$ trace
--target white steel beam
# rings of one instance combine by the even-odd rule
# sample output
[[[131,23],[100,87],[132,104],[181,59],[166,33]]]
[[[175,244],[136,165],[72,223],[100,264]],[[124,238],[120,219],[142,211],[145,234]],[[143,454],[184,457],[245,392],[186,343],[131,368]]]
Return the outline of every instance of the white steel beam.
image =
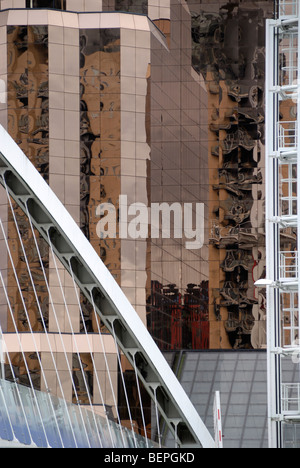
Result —
[[[268,385],[268,425],[269,447],[273,448],[277,447],[278,437],[278,425],[275,419],[277,412],[277,397],[278,393],[277,368],[277,356],[271,351],[278,346],[276,338],[276,316],[275,311],[278,305],[276,304],[277,300],[276,288],[271,288],[267,285],[267,363]],[[277,127],[277,118],[278,112],[276,95],[272,92],[277,83],[277,79],[275,72],[277,65],[277,42],[274,33],[275,21],[267,20],[266,29],[266,128],[266,154],[273,154],[277,149],[274,131]],[[277,183],[276,170],[278,163],[276,159],[271,159],[267,157],[266,160],[266,277],[275,283],[278,279],[276,274],[278,258],[278,225],[273,223],[271,220],[274,216],[278,216],[276,198],[276,188]]]

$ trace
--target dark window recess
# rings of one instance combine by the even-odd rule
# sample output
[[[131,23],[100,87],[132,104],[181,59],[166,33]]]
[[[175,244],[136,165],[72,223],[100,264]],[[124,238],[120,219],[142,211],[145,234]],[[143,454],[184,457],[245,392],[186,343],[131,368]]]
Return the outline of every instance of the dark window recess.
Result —
[[[66,10],[66,0],[26,0],[26,8],[45,8],[61,10]]]

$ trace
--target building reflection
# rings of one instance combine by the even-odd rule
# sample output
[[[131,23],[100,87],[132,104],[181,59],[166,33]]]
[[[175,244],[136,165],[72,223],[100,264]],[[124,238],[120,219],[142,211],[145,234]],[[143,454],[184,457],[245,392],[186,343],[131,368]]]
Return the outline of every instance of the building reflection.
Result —
[[[148,307],[148,328],[160,349],[168,351],[174,350],[191,349],[209,349],[209,343],[208,296],[208,281],[204,281],[198,286],[194,284],[188,284],[184,295],[181,294],[174,284],[164,286],[158,282],[152,282],[152,292]]]
[[[265,263],[264,232],[264,96],[265,65],[264,58],[265,18],[273,16],[273,2],[259,2],[259,8],[253,6],[252,2],[232,5],[217,6],[211,9],[205,3],[200,5],[192,0],[189,3],[193,18],[192,32],[193,42],[193,65],[204,77],[207,89],[210,110],[208,119],[209,129],[210,204],[209,208],[210,236],[209,256],[210,262],[209,288],[210,304],[210,348],[260,348],[265,346],[265,298],[261,292],[259,298],[253,284],[264,274]]]
[[[196,122],[202,133],[192,141],[197,142],[199,163],[193,166],[193,172],[198,174],[198,184],[207,189],[200,199],[207,207],[207,255],[201,256],[201,268],[194,268],[193,277],[184,284],[183,269],[179,268],[178,274],[170,273],[174,284],[171,290],[160,285],[170,283],[168,276],[152,283],[151,306],[162,307],[161,317],[157,310],[150,327],[162,349],[176,349],[176,336],[180,336],[183,350],[186,345],[192,349],[242,349],[265,348],[265,298],[263,290],[258,293],[253,283],[265,274],[264,187],[264,139],[265,19],[273,15],[273,2],[259,2],[259,9],[250,2],[222,5],[190,0],[192,42],[191,47],[193,67],[204,80],[207,97],[194,104],[207,116],[206,120]],[[192,315],[185,321],[181,319],[182,328],[180,333],[171,332],[172,310],[175,318],[177,309],[182,313],[185,303],[182,299],[189,290],[188,283],[202,284],[208,282],[206,302],[202,303],[207,320],[200,319],[201,336],[209,336],[205,339],[183,341],[187,322],[193,320]],[[173,147],[169,154],[169,158],[175,166],[174,153],[176,146],[173,141]],[[184,161],[179,162],[179,174],[185,174]],[[166,332],[160,321],[169,323],[169,328]],[[185,120],[191,134],[192,123]],[[189,46],[180,44],[186,52]],[[174,13],[171,7],[171,26]],[[178,48],[178,32],[175,32]],[[207,261],[208,269],[202,269]],[[166,306],[168,319],[164,316]],[[170,48],[172,52],[172,30]],[[196,330],[199,323],[195,320]],[[182,256],[181,265],[185,262]]]

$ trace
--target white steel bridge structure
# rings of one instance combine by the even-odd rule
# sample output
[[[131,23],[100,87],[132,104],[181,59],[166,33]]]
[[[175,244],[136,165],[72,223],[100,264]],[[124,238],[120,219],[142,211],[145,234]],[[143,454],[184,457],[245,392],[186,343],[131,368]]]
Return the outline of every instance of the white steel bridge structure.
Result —
[[[5,275],[0,270],[0,287],[3,301],[10,315],[10,319],[15,328],[14,333],[6,333],[0,326],[0,354],[1,358],[0,393],[0,446],[8,442],[13,446],[49,447],[146,448],[162,446],[163,440],[160,428],[167,427],[174,437],[174,447],[197,447],[210,448],[218,446],[206,427],[141,320],[118,285],[71,216],[26,156],[1,126],[0,129],[0,181],[7,196],[7,204],[21,250],[22,260],[27,268],[35,301],[38,306],[43,332],[35,332],[30,325],[30,315],[18,277],[16,253],[7,238],[3,209],[0,221],[0,238],[11,268],[29,328],[28,333],[19,333]],[[68,316],[68,299],[64,293],[61,277],[65,269],[69,276],[69,283],[74,286],[72,297],[76,299],[78,309],[82,315],[79,293],[84,295],[93,309],[99,334],[75,333],[70,319],[69,334],[61,333],[57,319],[57,333],[48,333],[34,278],[30,270],[30,259],[22,238],[24,235],[14,206],[20,208],[27,217],[39,262],[39,268],[49,295],[49,304],[56,318],[55,309],[37,238],[38,233],[47,243],[57,277],[57,288],[62,290],[63,304]],[[141,412],[143,407],[139,382],[143,383],[152,400],[154,419],[156,426],[156,443],[151,440],[144,423],[143,435],[136,432],[128,406],[130,421],[128,427],[123,427],[118,412],[118,405],[109,369],[109,357],[104,350],[108,347],[114,348],[121,367],[121,355],[125,355],[135,372],[137,392],[140,400]],[[92,398],[88,390],[87,375],[82,367],[79,354],[83,350],[89,353],[95,372],[97,391],[102,401],[102,414],[94,410]],[[113,419],[106,411],[103,380],[97,377],[96,365],[94,361],[91,342],[102,350],[105,365],[106,385],[112,393],[115,405]],[[70,349],[78,356],[80,378],[87,387],[88,405],[81,405],[68,356]],[[64,397],[64,383],[60,377],[55,353],[58,349],[66,358],[64,366],[67,374],[72,381],[75,404]],[[10,357],[12,348],[22,355],[28,378],[28,386],[21,385],[15,373],[15,369]],[[31,372],[26,363],[26,352],[35,349],[41,373],[41,389],[36,389]],[[41,357],[41,351],[47,352],[57,379],[58,392],[53,392],[47,378]],[[6,379],[5,368],[10,367],[11,380]],[[100,321],[111,335],[101,333]]]

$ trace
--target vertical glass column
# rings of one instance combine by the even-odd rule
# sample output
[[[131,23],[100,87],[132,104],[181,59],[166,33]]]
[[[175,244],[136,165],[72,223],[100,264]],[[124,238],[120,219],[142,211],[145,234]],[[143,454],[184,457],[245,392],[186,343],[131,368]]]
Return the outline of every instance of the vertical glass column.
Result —
[[[267,22],[267,48],[266,53],[267,73],[266,92],[266,144],[267,150],[266,177],[266,240],[268,299],[267,305],[268,335],[268,395],[269,417],[269,444],[271,448],[299,447],[300,393],[299,362],[299,310],[298,305],[299,283],[299,228],[298,203],[299,182],[297,177],[300,154],[298,141],[299,131],[298,109],[299,103],[299,43],[298,39],[299,15],[298,0],[278,0],[278,20]]]

